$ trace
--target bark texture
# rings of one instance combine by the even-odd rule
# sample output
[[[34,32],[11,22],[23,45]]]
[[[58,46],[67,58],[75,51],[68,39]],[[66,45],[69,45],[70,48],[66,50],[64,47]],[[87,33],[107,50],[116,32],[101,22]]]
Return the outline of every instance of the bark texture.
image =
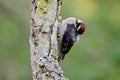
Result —
[[[58,60],[57,62],[58,56],[58,51],[57,34],[57,28],[59,24],[59,17],[60,9],[60,5],[62,1],[63,0],[32,0],[31,8],[30,25],[31,23],[30,36],[29,44],[30,42],[31,59],[32,70],[33,80],[68,80],[68,79],[64,77],[64,74],[59,65]]]

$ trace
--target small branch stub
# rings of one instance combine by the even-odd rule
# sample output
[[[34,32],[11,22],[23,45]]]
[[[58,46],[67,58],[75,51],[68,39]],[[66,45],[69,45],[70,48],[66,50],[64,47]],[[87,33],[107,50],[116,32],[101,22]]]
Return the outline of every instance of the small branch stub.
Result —
[[[61,0],[32,0],[31,9],[30,23],[31,25],[30,34],[30,38],[29,42],[30,44],[31,58],[32,72],[33,76],[33,80],[68,80],[68,79],[64,77],[63,71],[61,69],[57,60],[58,58],[58,51],[57,34],[57,29],[59,22],[58,22],[60,10],[60,6]]]

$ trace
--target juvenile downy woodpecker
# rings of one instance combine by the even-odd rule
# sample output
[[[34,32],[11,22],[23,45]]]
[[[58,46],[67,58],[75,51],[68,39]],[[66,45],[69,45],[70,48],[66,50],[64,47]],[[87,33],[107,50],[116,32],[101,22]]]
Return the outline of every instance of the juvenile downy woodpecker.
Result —
[[[58,28],[58,36],[59,34],[58,40],[59,48],[58,46],[59,51],[58,56],[58,61],[63,60],[65,56],[70,50],[74,44],[75,42],[79,40],[79,36],[83,34],[86,28],[85,23],[84,25],[83,21],[80,20],[73,17],[69,17],[71,18],[68,18],[62,21]]]

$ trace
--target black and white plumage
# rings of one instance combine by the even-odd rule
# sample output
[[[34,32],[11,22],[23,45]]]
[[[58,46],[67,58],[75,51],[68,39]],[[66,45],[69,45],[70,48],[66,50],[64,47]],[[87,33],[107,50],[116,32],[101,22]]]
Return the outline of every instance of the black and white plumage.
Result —
[[[79,35],[83,34],[83,32],[84,32],[86,27],[84,23],[82,21],[72,17],[71,17],[69,18],[68,18],[62,21],[58,28],[59,37],[58,38],[59,48],[58,61],[60,61],[62,59],[63,60],[65,56],[65,54],[67,54],[74,44],[75,42],[79,40]]]

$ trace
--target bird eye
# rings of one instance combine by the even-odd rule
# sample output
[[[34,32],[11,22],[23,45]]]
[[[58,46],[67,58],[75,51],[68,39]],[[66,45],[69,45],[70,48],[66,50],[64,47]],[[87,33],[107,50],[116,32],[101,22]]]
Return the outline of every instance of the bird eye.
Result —
[[[77,29],[81,24],[82,23],[77,23]]]
[[[77,31],[79,35],[82,35],[84,32],[86,28],[85,24],[81,23],[79,26],[78,28],[77,26]]]

